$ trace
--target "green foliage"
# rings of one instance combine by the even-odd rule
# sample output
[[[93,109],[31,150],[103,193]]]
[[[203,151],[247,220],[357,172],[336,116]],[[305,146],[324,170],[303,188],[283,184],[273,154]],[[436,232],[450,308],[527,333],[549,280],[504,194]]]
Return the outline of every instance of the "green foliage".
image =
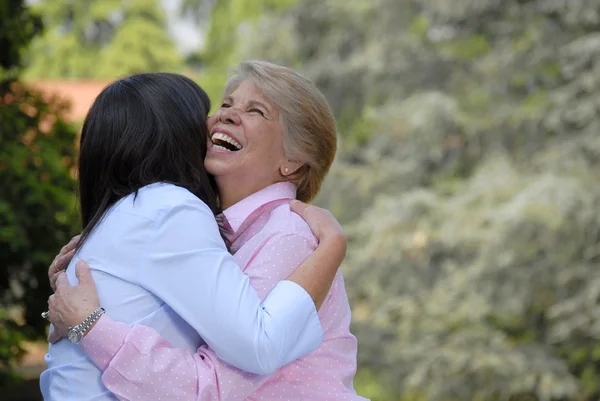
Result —
[[[2,28],[0,31],[0,59],[0,81],[6,80],[14,77],[20,70],[22,54],[23,50],[27,47],[32,39],[41,29],[41,20],[39,16],[30,14],[20,1],[2,1],[0,4],[0,21]]]
[[[335,212],[345,225],[351,242],[344,270],[353,309],[353,329],[359,340],[359,371],[355,383],[358,392],[375,400],[485,401],[597,401],[600,397],[600,323],[600,258],[600,189],[600,145],[597,91],[600,87],[600,39],[598,35],[600,2],[461,0],[327,0],[306,0],[279,10],[266,11],[253,24],[234,18],[212,25],[214,58],[205,58],[208,70],[223,71],[244,58],[266,59],[297,68],[312,78],[325,93],[338,119],[343,146],[317,202]],[[232,1],[218,2],[223,12]]]
[[[430,27],[430,23],[425,16],[421,15],[417,15],[413,20],[410,26],[410,32],[420,38],[425,39],[428,31]]]
[[[16,360],[24,354],[24,351],[21,345],[26,338],[20,329],[20,326],[12,319],[8,315],[6,311],[0,310],[0,388],[3,388],[18,381],[18,377],[14,374],[10,368],[9,362]]]
[[[0,24],[0,35],[11,57],[0,70],[0,178],[0,285],[0,385],[14,378],[12,372],[13,362],[23,354],[22,341],[43,338],[47,322],[39,316],[47,307],[47,298],[50,294],[47,278],[47,268],[57,251],[73,235],[77,221],[74,194],[74,182],[71,176],[75,158],[75,131],[61,119],[65,106],[54,100],[49,101],[36,92],[29,89],[18,80],[18,72],[22,69],[21,56],[35,32],[32,26],[39,30],[39,18],[32,14],[18,2],[12,2],[12,7],[2,9]],[[10,20],[21,21],[18,26],[11,24]]]
[[[244,35],[243,29],[245,25],[255,23],[257,19],[266,13],[287,9],[292,5],[298,2],[298,0],[222,0],[216,2],[211,13],[211,21],[206,40],[207,45],[204,51],[205,57],[210,61],[210,66],[232,67],[240,61],[236,56],[236,52],[240,43],[239,37]]]
[[[386,386],[385,380],[387,379],[381,373],[377,373],[367,368],[357,371],[354,381],[354,385],[360,395],[367,398],[372,401],[387,401],[395,399],[399,399],[399,395],[394,393],[389,386]],[[424,400],[420,400],[416,397],[412,398],[406,398],[398,401],[426,401]]]
[[[248,31],[260,26],[263,16],[273,12],[279,12],[289,9],[300,0],[221,0],[216,2],[210,13],[210,24],[206,36],[206,47],[195,57],[204,61],[205,63],[197,78],[198,82],[209,95],[212,100],[213,111],[218,107],[222,90],[228,78],[228,73],[238,65],[243,59],[253,59],[252,50],[245,49],[243,38]],[[191,0],[184,4],[184,9],[188,8],[199,2],[199,0]],[[199,10],[200,5],[194,6]]]
[[[490,46],[485,37],[479,35],[475,35],[461,40],[453,40],[441,44],[441,53],[454,59],[461,61],[468,61],[485,54],[490,50]]]
[[[167,32],[164,13],[157,0],[133,0],[129,1],[111,0],[89,0],[73,2],[68,0],[42,0],[31,6],[35,11],[44,16],[45,32],[34,40],[29,52],[29,67],[26,73],[27,78],[112,78],[140,72],[167,71],[180,72],[184,64]]]
[[[600,86],[599,2],[530,0],[370,0],[220,0],[211,10],[205,50],[192,58],[203,65],[199,79],[217,106],[228,70],[244,59],[265,59],[294,67],[312,78],[325,93],[338,119],[343,148],[322,190],[317,203],[333,210],[345,225],[351,243],[344,270],[353,309],[353,329],[359,340],[359,370],[355,382],[358,392],[377,401],[595,401],[600,398],[600,278],[598,269],[600,250],[600,143],[597,92]],[[0,145],[0,247],[0,257],[13,284],[3,305],[26,304],[25,322],[16,319],[12,309],[0,309],[1,363],[20,355],[19,342],[40,330],[46,264],[72,232],[72,182],[66,173],[72,161],[72,132],[60,121],[48,132],[39,129],[41,121],[61,113],[57,105],[48,106],[27,89],[12,83],[4,87],[0,124],[4,123]],[[179,62],[164,32],[164,20],[155,1],[52,1],[37,3],[50,27],[29,53],[32,76],[104,77],[151,69],[178,68]],[[0,40],[18,44],[18,51],[10,51],[9,61],[23,54],[22,47],[38,28],[38,23],[3,6]],[[183,10],[199,10],[195,18],[206,18],[203,0],[185,0]],[[5,74],[15,74],[19,63],[1,61]],[[38,301],[25,300],[18,288],[26,288]]]

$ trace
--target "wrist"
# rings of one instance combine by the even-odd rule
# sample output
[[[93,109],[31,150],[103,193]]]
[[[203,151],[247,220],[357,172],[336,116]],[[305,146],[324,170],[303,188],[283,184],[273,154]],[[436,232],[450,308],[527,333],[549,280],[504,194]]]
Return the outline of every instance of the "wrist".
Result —
[[[94,311],[80,323],[77,325],[69,328],[67,334],[68,339],[74,344],[78,344],[81,340],[91,329],[105,312],[103,308],[100,307]]]
[[[96,325],[102,318],[103,315],[98,318],[98,319],[91,323],[91,325],[82,333],[82,337],[85,337]]]
[[[91,308],[87,307],[84,309],[77,311],[77,313],[75,317],[69,321],[64,320],[69,326],[70,327],[74,327],[81,324],[82,323],[92,314],[99,308],[99,305],[96,306]]]

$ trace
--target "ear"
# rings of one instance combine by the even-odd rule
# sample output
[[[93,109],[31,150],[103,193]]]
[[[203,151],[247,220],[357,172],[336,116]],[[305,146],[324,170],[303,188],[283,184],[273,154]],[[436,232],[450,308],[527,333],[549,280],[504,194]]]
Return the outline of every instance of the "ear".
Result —
[[[280,166],[280,173],[283,177],[287,177],[293,174],[301,168],[305,163],[296,161],[292,161],[288,160]]]

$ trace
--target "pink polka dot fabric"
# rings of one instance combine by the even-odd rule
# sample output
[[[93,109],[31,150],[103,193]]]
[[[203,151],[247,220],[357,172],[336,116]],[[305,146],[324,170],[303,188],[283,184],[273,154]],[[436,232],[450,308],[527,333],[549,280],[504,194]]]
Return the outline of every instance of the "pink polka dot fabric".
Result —
[[[194,355],[182,349],[172,348],[154,329],[138,325],[131,327],[103,316],[82,342],[83,349],[96,365],[104,371],[102,378],[104,385],[121,400],[289,400],[366,400],[357,395],[353,387],[353,380],[356,370],[357,340],[349,331],[351,314],[341,270],[339,270],[328,296],[319,312],[325,335],[322,345],[315,351],[281,368],[272,376],[259,376],[242,371],[219,359],[209,347],[203,345]],[[295,185],[288,183],[277,183],[254,194],[228,209],[218,219],[220,223],[227,224],[234,256],[260,297],[264,299],[279,281],[284,280],[316,248],[317,243],[306,223],[289,209],[289,201],[295,197]]]

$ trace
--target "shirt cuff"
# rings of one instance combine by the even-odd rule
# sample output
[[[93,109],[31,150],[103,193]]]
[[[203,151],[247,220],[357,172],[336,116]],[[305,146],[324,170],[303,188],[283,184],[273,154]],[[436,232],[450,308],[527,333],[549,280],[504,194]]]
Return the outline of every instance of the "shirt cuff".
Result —
[[[98,368],[105,371],[114,357],[122,346],[129,331],[130,327],[124,323],[116,322],[112,320],[104,313],[89,332],[84,336],[80,342],[81,347],[87,355]]]
[[[273,332],[282,336],[277,339],[280,345],[278,359],[280,367],[308,354],[318,348],[323,341],[324,333],[314,302],[305,289],[296,283],[288,280],[283,280],[277,284],[262,304],[263,309],[271,316],[273,322],[277,322],[277,326]]]

